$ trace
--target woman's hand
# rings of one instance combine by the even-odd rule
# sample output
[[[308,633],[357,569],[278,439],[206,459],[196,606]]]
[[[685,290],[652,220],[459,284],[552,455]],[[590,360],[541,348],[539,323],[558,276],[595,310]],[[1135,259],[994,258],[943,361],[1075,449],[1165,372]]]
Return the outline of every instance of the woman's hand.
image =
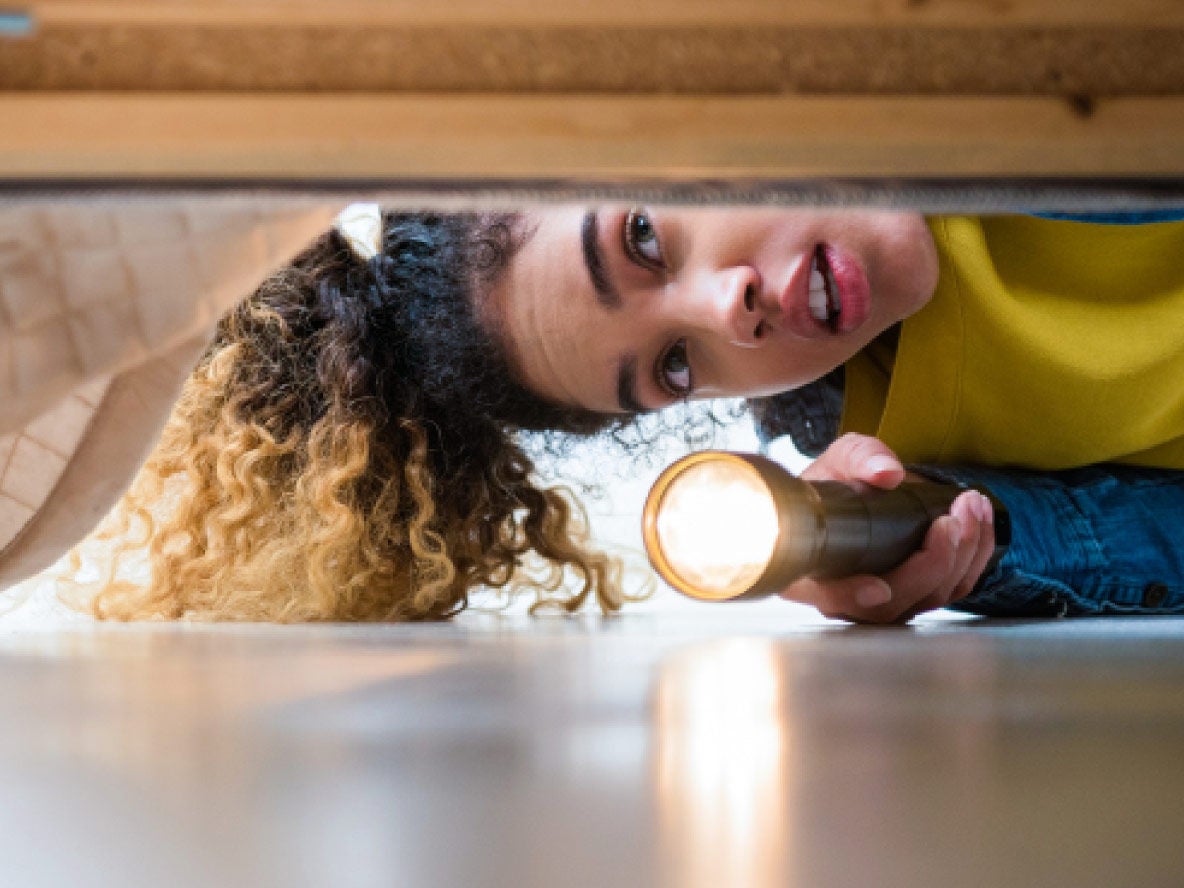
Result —
[[[882,577],[862,575],[830,580],[800,579],[782,591],[782,597],[815,606],[824,616],[857,622],[880,623],[904,622],[922,611],[940,608],[967,595],[978,581],[995,547],[991,501],[977,491],[965,491],[953,501],[949,513],[933,522],[920,549],[903,563]],[[890,490],[905,480],[906,470],[892,451],[876,438],[849,433],[837,440],[801,474],[805,480],[858,481]]]

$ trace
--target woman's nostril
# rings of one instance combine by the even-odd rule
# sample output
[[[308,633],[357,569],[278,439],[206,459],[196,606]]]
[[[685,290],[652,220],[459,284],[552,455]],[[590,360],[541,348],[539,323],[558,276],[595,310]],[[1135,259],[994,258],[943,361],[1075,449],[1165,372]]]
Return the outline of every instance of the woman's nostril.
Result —
[[[764,321],[758,322],[758,324],[754,330],[753,335],[754,340],[759,339],[763,336],[764,332]]]
[[[755,288],[751,283],[746,286],[744,297],[744,303],[747,311],[752,311],[755,307]]]

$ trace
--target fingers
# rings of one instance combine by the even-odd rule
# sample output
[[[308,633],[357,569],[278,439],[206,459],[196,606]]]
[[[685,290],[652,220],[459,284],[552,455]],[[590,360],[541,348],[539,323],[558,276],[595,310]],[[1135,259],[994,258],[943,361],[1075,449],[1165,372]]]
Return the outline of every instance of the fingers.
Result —
[[[782,597],[816,607],[822,615],[832,619],[843,619],[854,622],[878,622],[871,615],[890,604],[894,592],[884,579],[873,576],[855,576],[843,578],[824,580],[804,578],[794,582],[782,593]]]
[[[969,594],[983,571],[994,549],[992,514],[989,501],[976,491],[967,491],[954,500],[949,514],[937,520],[928,529],[921,548],[906,561],[883,577],[860,576],[829,580],[801,579],[787,588],[782,596],[813,605],[824,615],[858,622],[887,623],[907,620],[919,613],[942,607]]]
[[[904,466],[889,447],[874,437],[850,433],[834,441],[821,456],[803,471],[801,477],[807,480],[861,481],[880,487],[890,489],[895,487],[903,480],[905,473]]]
[[[931,527],[925,543],[916,557],[886,576],[896,592],[895,600],[896,606],[887,622],[905,622],[917,614],[946,606],[952,599],[977,552],[980,530],[966,503],[964,495],[951,506],[951,514],[936,521]]]
[[[975,514],[979,521],[980,532],[975,553],[966,572],[960,581],[950,601],[956,601],[971,593],[981,577],[995,549],[994,521],[993,506],[988,498],[980,494],[976,502],[972,501],[972,505],[976,508]]]

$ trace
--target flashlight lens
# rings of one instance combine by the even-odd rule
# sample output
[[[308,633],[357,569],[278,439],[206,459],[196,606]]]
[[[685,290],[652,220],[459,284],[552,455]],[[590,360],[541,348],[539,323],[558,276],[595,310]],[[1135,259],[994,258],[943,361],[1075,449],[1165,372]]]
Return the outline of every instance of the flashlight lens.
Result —
[[[755,584],[764,571],[773,553],[778,535],[778,519],[775,505],[767,487],[757,472],[745,463],[730,459],[699,462],[689,467],[672,481],[663,494],[656,519],[657,541],[668,564],[683,582],[705,599],[726,599],[741,594]]]

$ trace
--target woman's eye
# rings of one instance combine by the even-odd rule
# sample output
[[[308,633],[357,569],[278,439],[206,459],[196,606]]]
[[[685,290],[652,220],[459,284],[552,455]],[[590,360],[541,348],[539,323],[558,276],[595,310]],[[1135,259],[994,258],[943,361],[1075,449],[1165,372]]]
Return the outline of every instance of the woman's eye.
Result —
[[[654,270],[661,270],[666,268],[656,230],[649,215],[645,210],[636,209],[629,212],[625,221],[623,233],[623,243],[626,254],[631,260],[644,267]]]
[[[687,398],[693,390],[693,384],[685,340],[678,340],[660,356],[658,368],[658,382],[661,387],[676,398]]]

